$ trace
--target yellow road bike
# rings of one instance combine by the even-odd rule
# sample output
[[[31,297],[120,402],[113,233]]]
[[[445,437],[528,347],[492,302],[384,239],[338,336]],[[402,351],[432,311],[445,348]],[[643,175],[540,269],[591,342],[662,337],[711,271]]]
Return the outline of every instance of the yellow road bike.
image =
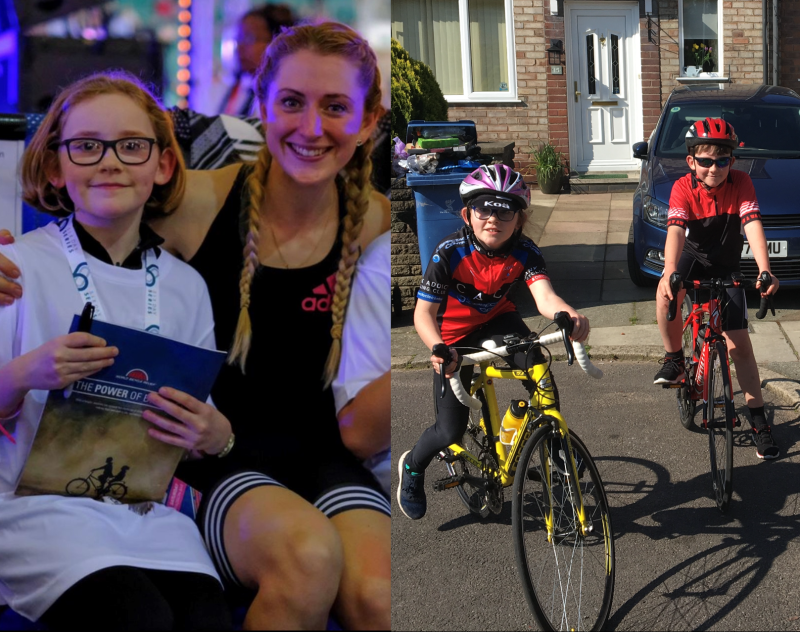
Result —
[[[512,527],[517,566],[529,606],[542,630],[601,630],[608,617],[613,596],[615,572],[614,539],[605,491],[597,467],[583,442],[568,427],[559,409],[558,396],[550,371],[550,362],[541,351],[546,345],[564,341],[570,366],[576,356],[584,371],[599,379],[603,373],[589,361],[583,346],[568,339],[572,323],[567,313],[558,313],[555,320],[561,331],[543,336],[505,337],[501,346],[464,356],[462,362],[477,365],[468,394],[457,374],[448,383],[462,403],[470,407],[470,420],[461,442],[450,446],[437,457],[444,462],[450,477],[434,482],[434,490],[455,489],[468,510],[483,517],[502,512],[504,489],[512,487]],[[510,442],[501,442],[501,422],[494,385],[494,379],[517,379],[527,384],[530,396],[522,422]],[[525,370],[505,365],[495,366],[500,358],[525,353]],[[442,394],[448,382],[442,378]]]

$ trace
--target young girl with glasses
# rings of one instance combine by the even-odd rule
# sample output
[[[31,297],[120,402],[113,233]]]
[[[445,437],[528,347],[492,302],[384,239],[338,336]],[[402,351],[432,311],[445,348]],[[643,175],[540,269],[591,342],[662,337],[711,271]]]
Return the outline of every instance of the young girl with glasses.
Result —
[[[0,250],[23,273],[25,296],[0,312],[0,419],[5,435],[0,441],[0,598],[22,615],[56,629],[228,629],[232,628],[220,581],[195,524],[188,517],[161,504],[123,505],[112,500],[50,495],[19,496],[14,493],[50,389],[61,389],[112,364],[119,351],[98,337],[84,332],[65,333],[91,292],[98,319],[141,330],[152,324],[166,337],[197,346],[214,349],[212,310],[206,286],[194,270],[159,247],[162,241],[142,220],[173,212],[184,191],[185,172],[169,118],[148,90],[129,74],[117,73],[90,76],[61,91],[25,152],[21,169],[24,201],[61,219],[29,233]],[[211,406],[197,401],[194,417],[184,424],[180,434],[152,429],[152,437],[199,452],[220,453],[231,435],[229,422]],[[89,269],[85,275],[73,276],[74,263]],[[146,273],[156,269],[155,282],[146,286]],[[155,295],[155,309],[145,308]]]

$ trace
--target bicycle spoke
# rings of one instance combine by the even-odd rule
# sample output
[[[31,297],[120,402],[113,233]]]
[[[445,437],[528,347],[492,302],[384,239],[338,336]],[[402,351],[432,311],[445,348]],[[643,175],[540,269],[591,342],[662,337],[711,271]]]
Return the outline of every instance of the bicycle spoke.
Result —
[[[610,532],[607,505],[595,466],[582,443],[573,436],[573,450],[583,461],[578,485],[583,499],[584,511],[592,528],[583,536],[580,522],[578,496],[563,464],[557,466],[549,456],[550,450],[544,443],[550,441],[550,430],[546,428],[534,434],[523,453],[514,488],[514,535],[518,566],[529,605],[543,629],[570,630],[599,629],[607,618],[613,591],[613,537]],[[547,527],[549,515],[552,515],[549,539]]]
[[[718,342],[711,348],[709,356],[709,368],[707,414],[712,484],[715,502],[721,511],[726,511],[732,492],[732,448],[733,442],[732,427],[734,411],[732,402],[727,361],[727,349],[723,343]]]

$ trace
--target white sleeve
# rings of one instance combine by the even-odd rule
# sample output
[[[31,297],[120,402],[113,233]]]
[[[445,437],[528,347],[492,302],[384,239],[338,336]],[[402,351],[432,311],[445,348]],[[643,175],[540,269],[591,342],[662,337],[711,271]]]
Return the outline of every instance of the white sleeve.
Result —
[[[391,365],[390,334],[391,311],[390,250],[390,233],[386,232],[372,242],[358,261],[343,330],[342,353],[338,374],[332,385],[336,404],[337,414],[365,386],[389,370]]]

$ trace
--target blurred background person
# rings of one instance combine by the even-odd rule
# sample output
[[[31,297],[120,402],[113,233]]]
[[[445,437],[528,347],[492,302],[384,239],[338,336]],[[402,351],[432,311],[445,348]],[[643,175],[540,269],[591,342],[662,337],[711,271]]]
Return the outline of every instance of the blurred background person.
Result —
[[[280,28],[290,26],[296,21],[290,7],[284,4],[264,4],[245,13],[239,21],[236,36],[236,53],[238,68],[233,85],[230,86],[217,110],[221,114],[236,116],[257,116],[255,95],[252,84],[253,78],[260,64],[262,56],[273,37],[280,33]]]

